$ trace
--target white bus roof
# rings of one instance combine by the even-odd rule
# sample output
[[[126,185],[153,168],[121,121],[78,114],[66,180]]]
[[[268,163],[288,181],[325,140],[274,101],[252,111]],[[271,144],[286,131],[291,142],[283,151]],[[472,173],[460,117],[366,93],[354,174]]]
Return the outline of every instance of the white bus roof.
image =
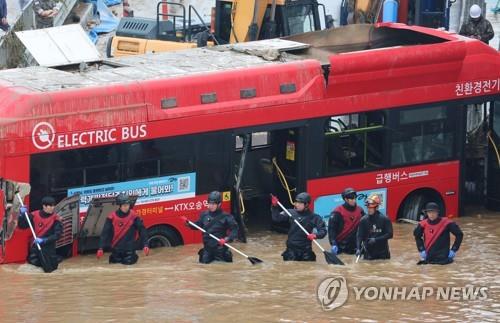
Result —
[[[420,27],[411,27],[399,24],[377,25],[351,25],[340,28],[302,34],[281,39],[274,39],[205,48],[200,48],[177,51],[115,58],[96,63],[81,71],[73,66],[71,71],[68,67],[60,68],[33,67],[0,71],[0,78],[4,86],[19,86],[35,91],[45,92],[88,87],[97,87],[105,85],[155,79],[165,79],[205,73],[239,69],[274,64],[281,64],[292,61],[314,59],[323,65],[329,64],[329,58],[336,54],[412,45],[422,45],[457,40],[459,36],[448,34],[444,32]]]
[[[124,83],[132,81],[161,78],[171,78],[203,73],[252,67],[268,64],[279,64],[289,59],[276,60],[279,52],[283,52],[290,49],[307,48],[307,44],[278,39],[274,39],[234,45],[220,46],[212,48],[198,48],[179,51],[121,57],[104,61],[100,64],[82,71],[74,72],[38,66],[18,69],[13,69],[0,71],[0,79],[7,81],[15,86],[21,86],[40,91],[52,91],[62,89],[106,85],[116,83]]]

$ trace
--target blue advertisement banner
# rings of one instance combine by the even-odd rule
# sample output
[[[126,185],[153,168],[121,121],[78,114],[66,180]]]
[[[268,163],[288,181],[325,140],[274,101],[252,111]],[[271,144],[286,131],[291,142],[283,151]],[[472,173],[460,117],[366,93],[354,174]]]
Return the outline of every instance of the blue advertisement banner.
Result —
[[[90,202],[93,198],[110,197],[114,197],[120,193],[124,193],[131,195],[138,196],[136,205],[188,198],[195,197],[196,172],[183,174],[123,182],[75,188],[68,189],[67,195],[71,196],[77,193],[80,193],[80,212],[86,212]]]
[[[335,207],[344,203],[341,194],[330,195],[322,196],[316,199],[314,203],[314,212],[320,215],[324,220],[327,226],[331,211],[332,212]],[[367,212],[367,209],[365,205],[365,201],[367,197],[374,193],[379,195],[381,200],[381,204],[379,207],[379,211],[384,214],[386,214],[387,196],[387,188],[377,188],[379,189],[370,190],[358,191],[357,204],[361,207]]]

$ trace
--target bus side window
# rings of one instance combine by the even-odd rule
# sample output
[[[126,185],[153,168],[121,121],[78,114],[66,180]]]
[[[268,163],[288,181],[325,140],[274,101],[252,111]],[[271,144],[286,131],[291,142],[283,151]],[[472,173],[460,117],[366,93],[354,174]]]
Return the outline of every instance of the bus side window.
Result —
[[[81,154],[82,166],[84,166],[85,176],[85,186],[91,185],[118,182],[120,181],[120,169],[121,171],[118,149],[119,149],[118,145],[110,145],[108,146],[96,147],[87,150]]]
[[[397,124],[391,133],[391,166],[397,166],[416,163],[448,159],[453,158],[456,154],[456,147],[454,135],[456,124],[456,113],[454,107],[449,107],[439,106],[437,107],[424,107],[393,111]]]
[[[128,179],[137,179],[151,177],[157,177],[159,172],[159,168],[158,164],[161,154],[156,145],[155,140],[153,140],[131,143],[125,151],[127,153],[126,162],[126,174]]]
[[[100,165],[93,167],[88,167],[85,169],[86,185],[105,184],[103,183],[119,182],[120,180],[119,167],[113,163],[109,165]]]
[[[184,137],[164,138],[131,143],[125,147],[126,156],[125,160],[126,168],[126,180],[132,179],[151,178],[162,176],[175,175],[194,171],[194,164],[195,148],[194,141],[192,136],[182,136]]]
[[[46,195],[52,195],[57,201],[67,196],[68,189],[99,184],[116,182],[120,181],[120,177],[121,165],[119,160],[120,152],[120,144],[106,146],[69,150],[38,154],[32,155],[30,162],[30,182],[32,189],[30,196],[30,207],[38,208],[42,197]]]
[[[65,189],[71,187],[83,186],[83,169],[56,169],[50,174],[51,188],[52,190],[56,190]]]
[[[332,117],[326,120],[324,132],[325,140],[325,173],[330,174],[382,167],[383,161],[383,154],[385,135],[384,127],[385,119],[383,111],[376,111],[370,112],[337,116]]]
[[[230,150],[229,145],[232,138],[228,133],[220,132],[216,133],[212,133],[199,135],[199,147],[197,157],[197,165],[196,169],[197,175],[197,194],[203,194],[215,190],[223,190],[227,188],[229,176],[231,169],[229,165],[230,155]]]
[[[160,152],[160,176],[173,175],[194,172],[195,168],[196,145],[194,136],[184,136],[182,137],[168,138],[166,139],[158,140],[157,144],[157,148]]]

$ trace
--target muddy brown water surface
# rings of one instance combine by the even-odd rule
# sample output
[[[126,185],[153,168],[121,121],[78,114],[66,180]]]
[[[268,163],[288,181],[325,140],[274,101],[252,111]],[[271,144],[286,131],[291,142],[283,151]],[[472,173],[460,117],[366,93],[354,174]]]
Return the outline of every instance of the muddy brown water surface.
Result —
[[[314,322],[347,321],[371,322],[394,321],[433,322],[439,321],[500,322],[500,213],[475,214],[457,219],[464,233],[464,241],[453,264],[445,266],[416,266],[418,256],[412,234],[414,226],[409,224],[394,224],[395,237],[390,242],[392,258],[388,261],[360,262],[356,264],[354,256],[340,255],[346,266],[327,265],[321,252],[316,249],[317,263],[283,262],[280,255],[284,248],[286,236],[266,231],[251,233],[247,244],[235,243],[234,246],[251,256],[264,260],[263,264],[253,266],[244,258],[234,253],[234,263],[202,265],[197,263],[197,252],[201,245],[192,245],[152,250],[149,257],[142,256],[135,266],[109,265],[105,259],[97,260],[94,255],[85,255],[65,260],[54,274],[44,274],[38,269],[26,264],[0,266],[0,322],[257,322]],[[434,287],[462,287],[468,285],[487,288],[487,299],[474,299],[436,300],[435,294],[423,300],[368,300],[362,297],[358,301],[352,287]],[[343,276],[347,282],[349,295],[345,305],[330,311],[324,311],[318,301],[316,291],[322,280],[331,276]],[[322,239],[321,244],[328,248],[327,239]]]

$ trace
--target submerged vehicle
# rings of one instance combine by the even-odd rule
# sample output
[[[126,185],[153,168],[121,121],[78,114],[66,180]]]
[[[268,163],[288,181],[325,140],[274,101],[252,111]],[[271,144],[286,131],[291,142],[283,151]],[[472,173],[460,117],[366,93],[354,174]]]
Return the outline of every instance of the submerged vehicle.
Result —
[[[16,187],[7,183],[27,183],[32,189],[25,201],[32,211],[40,208],[41,196],[52,195],[59,201],[68,198],[61,252],[68,256],[93,249],[108,211],[117,207],[107,200],[122,192],[138,197],[133,208],[143,218],[152,246],[170,246],[201,242],[201,234],[186,228],[180,216],[195,220],[206,207],[209,191],[223,191],[223,208],[239,218],[240,240],[252,232],[252,224],[271,225],[270,194],[276,195],[286,207],[291,207],[295,193],[306,191],[311,194],[313,211],[327,219],[334,207],[342,202],[341,193],[345,187],[354,187],[358,193],[359,205],[373,192],[381,198],[380,210],[393,221],[399,218],[419,220],[422,209],[429,200],[438,204],[444,216],[459,216],[463,205],[467,175],[465,150],[468,108],[478,106],[487,108],[494,119],[492,139],[498,146],[497,112],[500,99],[500,54],[482,42],[435,29],[387,23],[372,25],[356,25],[275,39],[161,53],[120,57],[92,63],[84,71],[77,66],[60,68],[34,67],[0,71],[0,177],[5,198],[0,263],[24,262],[31,234],[16,227],[17,210],[13,198]],[[488,156],[492,174],[498,170],[497,155]],[[498,190],[487,184],[492,203],[498,199]]]

